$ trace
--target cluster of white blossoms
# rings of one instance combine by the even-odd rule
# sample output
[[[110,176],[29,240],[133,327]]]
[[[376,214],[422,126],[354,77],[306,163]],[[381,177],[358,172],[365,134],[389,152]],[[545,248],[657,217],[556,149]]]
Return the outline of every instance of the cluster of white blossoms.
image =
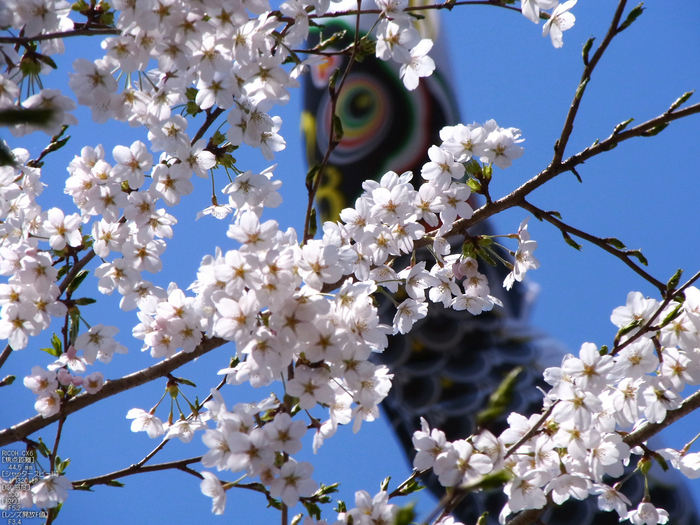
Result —
[[[463,181],[471,161],[507,168],[523,154],[519,129],[499,127],[494,121],[443,128],[441,145],[430,147],[417,190],[411,173],[388,173],[378,181],[368,181],[354,207],[342,210],[340,223],[325,223],[321,239],[300,239],[296,232],[263,218],[264,210],[282,202],[272,171],[239,173],[224,190],[228,202],[203,211],[218,218],[234,214],[227,236],[241,246],[205,256],[189,292],[174,283],[164,290],[142,277],[162,271],[161,258],[177,220],[160,205],[174,207],[193,190],[192,176],[207,177],[218,161],[211,145],[188,134],[188,120],[172,110],[185,103],[204,111],[224,110],[229,144],[257,147],[269,161],[285,146],[279,118],[267,114],[275,104],[285,104],[305,67],[297,48],[308,35],[309,18],[328,12],[330,1],[286,1],[274,12],[266,0],[138,1],[115,0],[117,35],[104,39],[105,56],[95,61],[76,60],[69,84],[80,104],[90,107],[97,123],[113,119],[148,128],[147,141],[114,148],[109,162],[102,147],[85,147],[69,166],[65,192],[73,198],[77,212],[41,208],[36,199],[43,190],[40,167],[28,163],[28,152],[14,149],[17,165],[0,167],[0,274],[8,278],[0,287],[0,335],[17,351],[77,305],[66,292],[72,283],[59,283],[82,252],[91,249],[104,262],[95,270],[101,294],[119,293],[121,309],[138,313],[133,334],[156,359],[194,351],[206,336],[235,342],[238,362],[220,371],[229,384],[282,385],[285,395],[229,409],[216,389],[204,412],[164,423],[154,412],[136,408],[128,412],[132,430],[190,442],[198,431],[209,450],[201,460],[205,468],[244,473],[261,481],[270,495],[291,506],[317,492],[311,464],[295,460],[304,436],[312,432],[314,452],[343,425],[352,423],[354,431],[379,416],[378,406],[391,388],[392,373],[368,358],[386,347],[388,334],[407,333],[427,312],[429,301],[477,315],[499,305],[475,259],[453,251],[447,238],[456,220],[471,218],[470,186]],[[633,292],[611,318],[621,330],[617,346],[608,354],[590,343],[544,375],[551,388],[544,400],[550,415],[535,429],[541,416],[510,415],[510,428],[498,437],[486,433],[449,443],[441,431],[424,426],[414,437],[417,470],[432,468],[443,486],[456,486],[506,468],[511,477],[504,490],[510,499],[501,516],[545,505],[548,493],[555,503],[598,495],[599,506],[635,523],[665,523],[668,515],[645,500],[634,509],[618,487],[603,483],[604,475],[619,476],[633,452],[621,434],[645,421],[659,423],[681,403],[684,385],[700,383],[700,290],[687,288],[684,303],[665,306]],[[97,360],[105,362],[127,349],[114,339],[117,328],[98,324],[55,345],[57,360],[46,368],[34,367],[23,383],[37,395],[36,411],[46,418],[57,414],[63,402],[81,390],[95,395],[105,382],[100,372],[82,376]],[[433,42],[419,37],[403,2],[375,0],[382,13],[376,28],[378,58],[399,62],[405,87],[412,89],[435,68],[427,54]],[[61,0],[7,0],[0,9],[0,27],[11,27],[29,36],[72,29],[69,4]],[[53,108],[50,123],[15,125],[11,131],[19,136],[40,128],[52,134],[75,122],[73,99],[48,87],[23,100],[16,81],[0,74],[0,107]],[[559,48],[563,31],[573,26],[572,1],[522,0],[522,13],[536,23],[543,9],[553,9],[543,30]],[[341,523],[391,522],[397,510],[384,491],[373,497],[361,490],[354,508],[337,517]],[[71,482],[54,472],[22,493],[22,506],[54,507],[65,500]],[[509,288],[539,264],[532,254],[536,246],[523,222],[517,234],[518,246],[505,287]],[[659,452],[688,477],[700,477],[700,454],[666,448]],[[201,490],[214,499],[214,512],[223,513],[228,485],[206,470]],[[375,298],[381,292],[397,307],[392,326],[381,324]],[[400,257],[413,255],[417,244],[431,246],[434,261],[402,264]],[[0,61],[10,69],[21,61],[15,46],[1,44]],[[41,40],[40,49],[45,57],[62,51],[61,39]]]
[[[638,292],[629,293],[626,305],[616,308],[610,319],[620,330],[620,344],[611,352],[600,350],[592,343],[583,344],[578,356],[565,355],[561,367],[545,369],[544,380],[553,387],[544,397],[544,406],[550,410],[545,420],[541,413],[526,417],[515,412],[508,417],[509,428],[497,437],[486,431],[465,440],[447,442],[442,431],[429,428],[424,420],[422,429],[414,434],[413,441],[417,453],[413,466],[418,470],[432,469],[441,484],[448,487],[477,482],[484,475],[501,471],[507,472],[511,480],[503,488],[509,499],[500,516],[502,524],[510,514],[526,509],[539,509],[546,505],[548,494],[556,505],[572,498],[581,500],[597,494],[599,508],[604,511],[617,511],[621,522],[627,519],[635,525],[666,523],[669,517],[665,510],[655,508],[646,498],[630,511],[632,503],[620,490],[624,481],[611,485],[604,481],[604,477],[621,478],[632,453],[644,456],[649,452],[641,447],[631,448],[622,438],[632,428],[638,428],[643,422],[662,423],[668,410],[679,408],[685,384],[700,384],[700,290],[691,287],[685,290],[685,301],[680,305],[674,302],[664,308],[655,299],[648,299]],[[700,453],[667,448],[658,451],[674,467],[691,479],[700,478]],[[643,474],[648,471],[650,459],[648,455],[640,464]],[[639,331],[643,327],[654,327],[650,330]]]
[[[282,121],[266,114],[274,104],[287,104],[290,88],[298,86],[297,78],[305,67],[296,49],[309,35],[309,17],[325,15],[331,0],[287,0],[274,12],[268,0],[187,2],[180,0],[164,2],[153,0],[133,1],[115,0],[117,36],[106,37],[102,45],[107,54],[93,62],[83,59],[75,60],[69,84],[80,104],[91,107],[94,121],[104,123],[111,119],[126,121],[132,125],[159,128],[171,115],[173,107],[187,102],[187,88],[196,87],[196,103],[202,111],[216,106],[229,112],[228,119],[232,126],[241,128],[240,140],[261,149],[268,159],[286,146],[278,132]],[[421,37],[413,25],[408,0],[374,0],[381,13],[376,29],[376,56],[383,60],[393,60],[402,65],[400,73],[406,87],[411,90],[417,87],[420,77],[430,76],[436,66],[427,55],[433,45],[432,40]],[[64,0],[7,0],[0,9],[0,27],[22,30],[25,37],[54,32],[58,37],[40,41],[42,55],[49,56],[64,52],[60,32],[74,29],[70,4]],[[78,124],[71,112],[76,107],[74,101],[57,90],[46,88],[22,101],[16,82],[0,75],[0,108],[20,103],[24,108],[49,108],[55,111],[50,121],[39,127],[52,135],[64,124]],[[562,31],[572,27],[575,19],[569,11],[577,0],[560,4],[555,0],[522,0],[522,13],[537,23],[541,9],[555,8],[544,26],[544,34],[550,34],[555,47],[562,46]],[[0,62],[11,69],[20,63],[18,51],[10,44],[0,44]],[[34,60],[33,68],[22,69],[23,74],[49,73],[48,60]],[[16,135],[23,135],[38,128],[28,124],[18,124],[10,129]],[[126,75],[125,87],[120,91],[114,72]],[[290,59],[297,65],[290,71],[282,65]],[[340,2],[344,9],[349,2]]]
[[[228,198],[227,210],[235,213],[227,235],[242,246],[204,258],[191,289],[196,295],[189,298],[173,284],[165,297],[143,289],[138,303],[140,324],[133,331],[155,357],[169,357],[179,348],[190,352],[204,333],[234,342],[239,363],[221,370],[229,384],[249,383],[256,388],[282,380],[285,392],[303,412],[323,407],[328,419],[316,415],[309,423],[314,430],[314,452],[343,425],[352,422],[356,433],[363,421],[378,418],[378,405],[389,392],[392,377],[387,367],[370,362],[370,354],[385,350],[388,333],[405,333],[427,312],[428,300],[477,314],[501,303],[489,293],[488,283],[474,259],[450,252],[452,247],[442,236],[459,217],[471,217],[469,186],[459,181],[466,171],[450,152],[436,146],[429,151],[433,160],[423,166],[424,184],[417,191],[410,182],[412,174],[387,173],[379,182],[365,182],[365,191],[354,207],[341,211],[342,223],[325,223],[323,238],[300,244],[293,229],[282,232],[274,220],[262,221],[265,205],[279,205],[279,182],[272,179],[271,169],[264,174],[241,173],[222,191]],[[150,411],[135,409],[129,413],[134,431],[145,431],[152,437],[164,434],[190,442],[195,431],[205,429],[204,442],[211,450],[203,459],[203,465],[255,476],[288,506],[315,492],[311,466],[291,457],[300,450],[307,423],[292,420],[276,397],[254,406],[239,405],[229,412],[217,391],[206,415],[168,425]],[[414,242],[426,236],[427,226],[437,260],[429,270],[423,261],[396,272],[394,258],[414,252]],[[389,295],[402,289],[408,298],[396,306],[393,327],[382,325],[372,296],[380,285]],[[215,498],[214,511],[223,510],[221,493],[212,474],[203,483],[203,491]],[[216,431],[202,424],[206,420],[216,421]],[[502,131],[504,137],[513,136],[513,131]],[[498,149],[499,141],[494,140],[490,147]],[[493,122],[491,133],[500,133]],[[483,156],[491,151],[484,146]]]
[[[98,291],[104,294],[120,293],[122,310],[136,310],[140,322],[132,332],[156,358],[170,357],[178,350],[193,351],[206,334],[235,342],[240,364],[221,371],[232,385],[247,382],[256,387],[284,380],[286,394],[296,399],[300,410],[311,410],[320,405],[328,409],[328,419],[315,425],[314,450],[343,424],[353,423],[356,432],[363,421],[378,418],[378,405],[389,392],[392,377],[387,368],[369,362],[370,353],[384,350],[388,333],[405,333],[427,312],[427,299],[477,314],[498,304],[475,260],[450,252],[451,246],[442,236],[456,219],[471,217],[469,186],[459,181],[466,171],[448,150],[434,146],[423,169],[424,184],[417,190],[410,184],[411,174],[388,173],[378,182],[367,182],[355,208],[342,211],[343,223],[325,223],[323,238],[300,245],[294,229],[282,232],[275,221],[260,222],[265,207],[280,205],[279,181],[273,180],[271,168],[262,174],[240,173],[222,192],[228,196],[227,212],[236,210],[227,236],[241,244],[240,248],[205,257],[189,297],[174,282],[166,291],[143,279],[142,273],[161,271],[160,258],[176,220],[157,206],[160,201],[180,201],[167,193],[182,187],[173,182],[161,188],[157,168],[168,168],[168,152],[156,167],[140,142],[114,148],[115,166],[106,162],[103,149],[86,147],[71,163],[66,188],[80,212],[78,224],[84,228],[92,222],[92,248],[105,262],[96,269]],[[204,441],[216,450],[231,448],[236,438],[247,443],[255,434],[254,455],[267,458],[264,482],[290,506],[316,486],[309,478],[301,492],[282,483],[282,479],[305,480],[296,469],[311,473],[308,467],[289,456],[280,467],[276,452],[292,453],[291,448],[277,449],[269,441],[277,426],[294,424],[299,438],[307,431],[305,422],[291,422],[279,404],[269,403],[257,411],[278,409],[278,416],[264,425],[233,426],[212,415],[218,430],[211,430],[197,417],[164,424],[153,412],[135,408],[129,412],[133,430],[190,441],[196,431],[206,431]],[[127,349],[114,340],[117,328],[98,324],[81,334],[48,370],[36,366],[24,384],[38,394],[37,411],[46,418],[59,412],[62,397],[76,394],[81,386],[89,393],[97,392],[105,380],[99,372],[83,378],[77,375],[98,360],[109,363],[114,353],[125,353]],[[83,241],[72,241],[76,226],[46,228],[52,217],[35,203],[31,231],[24,222],[3,239],[5,250],[15,258],[5,262],[12,286],[38,287],[21,279],[29,273],[46,280],[45,288],[59,291],[50,255],[39,250],[39,242],[47,242],[57,256],[68,246],[79,251]],[[3,326],[13,330],[16,349],[26,347],[39,311],[20,304],[29,298],[22,287],[13,293],[15,305],[2,310],[22,312],[21,322],[3,313]],[[409,298],[398,304],[393,328],[381,324],[372,296],[378,285],[395,294],[401,285]],[[392,259],[414,252],[414,242],[426,236],[425,227],[433,238],[436,263],[428,270],[424,261],[395,272]],[[217,462],[216,466],[260,477],[262,471],[239,459]],[[209,152],[189,149],[189,176]],[[32,271],[36,252],[46,257],[45,268]],[[65,316],[65,303],[53,298],[58,313]],[[187,139],[168,142],[171,151],[187,143]],[[491,134],[513,135],[491,123]],[[7,168],[21,185],[21,168]],[[335,294],[324,293],[324,287],[336,287],[345,280]],[[10,199],[7,218],[19,207]],[[17,256],[17,247],[26,244],[25,255]],[[212,432],[226,442],[212,442]],[[215,411],[228,412],[221,401]],[[502,151],[495,139],[490,147]],[[492,150],[483,146],[484,157]],[[142,187],[150,177],[150,188]]]

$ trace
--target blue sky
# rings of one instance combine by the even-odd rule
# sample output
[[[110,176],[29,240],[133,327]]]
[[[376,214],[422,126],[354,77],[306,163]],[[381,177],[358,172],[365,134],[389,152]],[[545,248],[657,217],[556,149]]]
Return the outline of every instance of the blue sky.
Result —
[[[547,166],[581,73],[581,46],[591,35],[601,42],[615,6],[608,0],[582,0],[573,9],[578,23],[564,35],[564,47],[556,51],[538,27],[516,13],[489,7],[459,7],[443,15],[463,122],[495,120],[502,126],[523,129],[525,155],[506,171],[496,169],[491,195],[505,195]],[[579,169],[583,184],[567,173],[536,191],[529,200],[539,207],[560,212],[566,222],[595,235],[617,237],[631,248],[643,248],[651,274],[664,282],[680,267],[688,277],[700,269],[697,197],[700,193],[700,174],[697,163],[700,116],[674,122],[658,137],[630,140],[602,157],[592,159]],[[669,3],[651,2],[639,21],[613,41],[587,89],[567,153],[571,154],[610,134],[615,125],[630,118],[639,123],[661,114],[682,93],[700,87],[700,4],[692,0]],[[576,352],[582,343],[610,344],[616,332],[608,317],[615,307],[624,304],[628,291],[637,290],[653,296],[654,290],[613,257],[586,243],[581,253],[567,246],[555,228],[531,219],[530,229],[542,267],[529,277],[542,288],[532,315],[532,323]],[[60,515],[63,522],[118,523],[133,519],[155,523],[276,523],[277,511],[264,510],[263,497],[254,493],[229,491],[225,518],[210,515],[211,500],[200,493],[198,480],[183,473],[171,472],[128,477],[124,488],[97,487],[94,493],[72,493]],[[59,455],[73,459],[67,477],[75,480],[122,468],[138,461],[159,443],[143,434],[131,434],[125,414],[132,407],[150,408],[157,401],[165,385],[158,382],[98,404],[67,420]],[[409,474],[409,468],[383,418],[354,435],[346,428],[323,447],[315,459],[317,482],[343,482],[341,497],[352,503],[354,491],[364,488],[375,493],[384,477],[390,474],[397,484]],[[210,204],[208,182],[196,181],[196,190],[176,212],[180,222],[163,258],[167,269],[152,280],[165,287],[173,279],[185,288],[193,279],[202,255],[213,252],[215,246],[233,247],[225,234],[227,224],[209,218],[194,222],[196,212]],[[297,133],[301,100],[295,92],[290,103],[276,112],[285,121],[281,131],[289,146],[277,158],[276,175],[283,180],[284,205],[268,215],[283,226],[303,227],[305,162]],[[109,155],[114,146],[144,139],[144,132],[121,125],[107,127],[92,125],[88,110],[75,112],[83,125],[70,130],[73,137],[64,150],[49,157],[42,180],[50,186],[42,198],[45,206],[70,205],[70,199],[62,193],[66,164],[85,145],[103,144]],[[129,354],[98,367],[110,379],[155,363],[130,334],[136,316],[118,311],[118,297],[101,298],[99,305],[83,309],[90,323],[117,324],[121,329],[118,340],[129,347]],[[224,348],[205,356],[176,374],[196,381],[200,400],[219,381],[215,371],[225,366],[234,349]],[[33,415],[34,396],[19,381],[0,390],[2,428]],[[37,349],[48,344],[48,335],[32,340],[28,348],[12,355],[1,372],[24,377],[34,364],[47,365],[49,357]],[[665,431],[665,444],[680,448],[699,431],[697,414]],[[155,460],[166,461],[202,454],[206,450],[198,437],[189,445],[171,442]],[[271,389],[223,389],[228,404],[263,399]],[[63,70],[76,56],[99,56],[82,41],[66,41],[67,54],[58,61]],[[510,210],[494,220],[499,233],[515,232],[526,211]],[[240,168],[258,170],[268,165],[257,152],[236,151]],[[40,151],[44,136],[18,141],[2,134],[12,145],[29,147],[34,156]],[[46,87],[65,85],[59,70],[48,77]],[[691,485],[696,501],[700,502],[700,482]],[[420,510],[429,512],[431,503],[422,496]],[[52,431],[40,432],[46,442],[53,442]],[[323,517],[333,519],[329,506]]]

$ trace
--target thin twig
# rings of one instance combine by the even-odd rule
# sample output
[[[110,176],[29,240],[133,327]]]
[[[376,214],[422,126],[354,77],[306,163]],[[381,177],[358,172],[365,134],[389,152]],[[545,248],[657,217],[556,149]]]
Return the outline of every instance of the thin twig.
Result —
[[[3,350],[0,354],[0,369],[3,366],[13,351],[12,347],[8,344]]]
[[[390,499],[403,495],[402,493],[403,489],[409,485],[409,484],[429,471],[429,468],[421,471],[414,470],[410,476],[405,480],[393,491],[388,495],[388,499]]]
[[[82,269],[96,256],[95,252],[91,249],[90,249],[81,260],[74,264],[70,271],[66,275],[63,280],[59,285],[59,289],[61,293],[65,292],[68,286]]]
[[[361,4],[362,0],[358,0],[358,11],[356,16],[356,20],[354,42],[351,55],[340,82],[337,88],[329,85],[329,92],[331,99],[331,114],[330,131],[328,141],[328,146],[316,174],[311,188],[308,195],[308,200],[303,233],[303,240],[302,244],[304,244],[311,238],[310,229],[310,223],[316,195],[322,181],[324,170],[329,161],[331,155],[340,142],[336,137],[335,121],[336,113],[337,101],[346,80],[351,69],[354,64],[360,39],[360,22]],[[322,121],[319,125],[325,125]]]
[[[451,9],[456,6],[476,5],[498,7],[521,13],[520,8],[504,4],[498,0],[465,0],[452,3],[448,2],[428,5],[405,6],[404,11],[409,12],[417,11]],[[318,19],[333,18],[341,16],[354,16],[358,14],[364,15],[369,14],[380,14],[384,12],[380,9],[367,9],[363,10],[357,9],[338,11],[321,15],[310,15],[309,19]]]
[[[282,503],[281,508],[281,524],[284,525],[288,525],[288,508],[286,504]]]
[[[193,145],[202,138],[204,134],[213,123],[225,110],[221,108],[217,107],[214,111],[208,113],[205,121],[192,139],[190,144]]]
[[[188,465],[201,462],[202,456],[147,466],[137,465],[131,465],[130,467],[109,473],[101,476],[79,480],[73,482],[73,487],[90,487],[96,485],[104,485],[121,478],[141,473],[152,472],[175,469],[185,471],[189,473],[196,472],[190,469],[183,469]],[[196,473],[197,477],[202,478],[201,474]]]
[[[586,240],[618,258],[640,276],[659,290],[662,294],[666,292],[666,285],[655,278],[630,259],[630,255],[626,251],[618,249],[605,242],[602,238],[596,237],[571,226],[554,217],[552,213],[542,210],[536,207],[523,199],[519,206],[536,216],[554,225],[560,230],[571,234]]]
[[[560,137],[557,141],[552,164],[556,165],[560,164],[564,154],[567,143],[573,130],[575,120],[585,88],[591,77],[593,71],[612,40],[618,33],[618,26],[626,4],[626,0],[620,0],[610,26],[606,35],[590,61],[585,66],[578,86],[566,117],[565,122]]]
[[[56,433],[55,441],[53,449],[49,456],[49,460],[50,464],[49,467],[52,474],[55,470],[55,462],[62,433],[63,426],[67,418],[63,417],[59,419],[58,426]]]
[[[0,44],[16,44],[25,45],[34,42],[79,36],[100,36],[119,35],[123,32],[119,29],[106,27],[104,28],[83,28],[60,32],[49,33],[37,35],[30,37],[0,37]]]
[[[516,443],[512,445],[504,455],[504,459],[506,459],[511,455],[521,446],[531,438],[538,431],[541,426],[551,414],[555,405],[558,401],[548,407],[547,409],[541,416],[528,432],[521,437]]]

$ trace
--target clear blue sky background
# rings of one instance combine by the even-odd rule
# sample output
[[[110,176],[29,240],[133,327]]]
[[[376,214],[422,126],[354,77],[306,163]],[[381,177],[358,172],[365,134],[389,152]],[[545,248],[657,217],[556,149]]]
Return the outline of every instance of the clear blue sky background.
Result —
[[[581,73],[581,46],[591,35],[602,41],[615,5],[610,0],[581,0],[574,10],[578,23],[564,35],[564,48],[555,50],[537,27],[519,14],[491,7],[458,7],[443,17],[464,122],[495,120],[502,126],[522,128],[526,154],[508,171],[496,171],[491,195],[502,196],[547,166]],[[700,116],[673,123],[658,137],[630,141],[579,168],[583,184],[567,173],[530,196],[534,205],[561,212],[565,221],[594,235],[619,237],[629,248],[642,248],[649,261],[649,272],[664,282],[680,267],[690,276],[700,269],[698,220]],[[572,154],[609,135],[616,124],[632,117],[639,123],[663,113],[679,95],[700,86],[700,3],[694,0],[651,2],[642,17],[614,41],[589,84],[567,153]],[[588,244],[580,253],[567,246],[553,227],[531,220],[530,232],[540,245],[536,253],[542,267],[529,277],[542,287],[531,322],[576,352],[582,343],[610,344],[616,332],[608,317],[633,289],[653,296],[654,290],[613,257]],[[128,477],[124,488],[97,487],[94,493],[73,492],[61,512],[60,521],[109,524],[129,521],[157,523],[279,523],[278,512],[264,509],[264,500],[260,494],[229,490],[225,517],[210,515],[211,500],[200,493],[198,480],[179,471]],[[112,398],[67,419],[59,455],[73,459],[67,475],[73,480],[120,469],[138,461],[160,442],[130,431],[125,415],[131,407],[151,408],[166,384],[159,382]],[[343,482],[341,497],[352,504],[354,491],[364,488],[374,493],[385,476],[393,476],[393,487],[411,472],[383,418],[353,436],[347,427],[323,447],[315,459],[317,482]],[[227,223],[208,218],[193,223],[196,212],[210,204],[209,184],[199,180],[195,191],[176,212],[180,222],[163,258],[167,271],[151,279],[164,287],[173,279],[185,288],[194,278],[202,255],[233,246],[225,234]],[[45,206],[62,205],[70,210],[71,202],[62,192],[66,165],[82,146],[103,144],[109,161],[113,146],[145,139],[145,132],[122,125],[103,127],[91,124],[89,112],[81,108],[76,113],[82,124],[69,131],[73,138],[62,152],[51,155],[43,171],[43,181],[50,186],[42,199]],[[279,109],[288,148],[277,156],[277,176],[283,179],[284,206],[268,215],[286,226],[302,227],[305,165],[297,132],[301,101],[298,91],[286,107]],[[34,415],[34,395],[20,383],[34,364],[48,365],[50,358],[37,349],[48,344],[48,334],[30,341],[28,349],[13,354],[1,371],[19,376],[15,385],[0,389],[0,424],[2,428]],[[118,340],[129,347],[129,355],[115,357],[111,364],[96,366],[110,379],[155,364],[130,334],[136,315],[118,311],[116,295],[82,311],[89,323],[117,324],[121,330]],[[214,373],[226,365],[234,349],[223,347],[176,373],[198,383],[191,396],[205,397],[219,379]],[[700,430],[698,415],[693,415],[664,433],[666,445],[680,448]],[[188,446],[172,441],[154,460],[160,462],[198,455],[206,451],[199,436]],[[93,42],[66,40],[67,54],[57,60],[63,71],[76,56],[99,57]],[[270,389],[223,388],[228,404],[263,399]],[[514,232],[527,212],[513,209],[494,220],[500,233]],[[268,165],[258,153],[243,149],[236,153],[242,169],[262,169]],[[11,145],[29,147],[34,157],[42,149],[44,136],[16,141],[2,132]],[[59,70],[44,81],[47,87],[66,86]],[[422,495],[419,510],[429,512],[432,502]],[[87,280],[89,295],[97,297],[96,280]],[[51,429],[39,432],[46,442],[54,442]],[[691,485],[696,501],[700,503],[700,482]],[[323,515],[331,521],[335,516],[329,506]],[[235,480],[235,474],[221,473],[224,479]]]

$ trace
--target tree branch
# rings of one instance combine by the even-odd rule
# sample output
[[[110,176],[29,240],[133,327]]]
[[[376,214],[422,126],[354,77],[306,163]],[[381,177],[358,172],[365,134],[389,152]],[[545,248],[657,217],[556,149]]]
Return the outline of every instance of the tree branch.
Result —
[[[98,36],[119,35],[123,32],[119,29],[113,28],[92,28],[82,27],[84,28],[75,29],[68,31],[42,34],[29,37],[0,37],[0,44],[16,44],[25,45],[32,42],[44,41],[48,40],[80,36]]]
[[[682,402],[679,408],[668,411],[663,422],[659,423],[654,423],[646,422],[636,430],[624,437],[623,441],[631,447],[639,446],[640,445],[657,434],[662,430],[694,411],[700,408],[700,391],[696,391]]]
[[[339,144],[342,138],[337,138],[336,119],[339,118],[336,114],[337,101],[350,71],[355,61],[360,38],[360,24],[361,0],[358,0],[358,12],[356,16],[355,32],[352,50],[349,60],[337,89],[329,83],[328,87],[331,100],[331,118],[328,142],[328,146],[316,173],[311,187],[308,192],[308,200],[303,233],[303,244],[313,237],[310,232],[310,224],[314,206],[315,198],[323,178],[323,173],[332,153]],[[323,125],[326,123],[321,122],[317,125]]]
[[[551,164],[556,165],[560,164],[564,154],[567,143],[573,130],[574,123],[586,85],[590,80],[593,71],[612,40],[618,33],[618,26],[626,4],[626,0],[620,0],[607,34],[596,51],[592,59],[586,63],[578,86],[566,117],[565,122],[560,137],[556,143],[554,156]]]
[[[207,113],[205,121],[192,139],[190,144],[193,145],[202,138],[204,134],[213,123],[225,110],[218,107],[213,111]]]
[[[589,147],[569,158],[564,162],[557,165],[552,164],[508,195],[490,204],[486,204],[474,212],[470,219],[461,219],[455,222],[452,228],[444,237],[459,235],[475,224],[505,210],[515,206],[519,206],[527,196],[535,190],[562,173],[573,171],[576,167],[591,158],[615,147],[621,142],[636,137],[640,137],[661,125],[695,114],[700,113],[700,103],[675,111],[668,111],[656,117],[625,131],[612,134],[603,141],[598,141]],[[416,248],[429,244],[430,240],[424,239],[416,242]]]
[[[528,432],[523,435],[520,439],[507,450],[503,458],[506,459],[511,455],[521,446],[531,438],[535,435],[541,426],[551,414],[557,401],[548,407],[547,409],[541,416]]]
[[[569,233],[586,240],[618,258],[635,272],[658,289],[662,294],[666,293],[667,289],[666,285],[656,279],[630,259],[630,255],[627,251],[618,249],[605,242],[602,238],[596,237],[571,226],[558,219],[553,216],[552,212],[547,212],[536,207],[523,199],[519,206],[536,216],[536,218],[544,220],[552,224],[563,232]]]
[[[2,367],[12,353],[14,351],[8,343],[0,355],[0,368],[3,368]]]
[[[193,470],[184,468],[188,465],[201,461],[202,456],[147,466],[135,464],[127,468],[112,472],[101,476],[79,480],[73,482],[73,487],[88,488],[97,485],[104,485],[121,478],[141,473],[152,472],[174,469],[180,470],[195,475],[201,479],[204,479],[200,474]]]
[[[452,3],[447,1],[443,3],[427,5],[416,5],[404,7],[404,11],[409,12],[429,10],[440,10],[445,9],[450,10],[456,6],[476,5],[498,7],[521,13],[521,9],[513,6],[507,5],[499,0],[463,0]],[[308,18],[315,19],[334,18],[342,16],[349,16],[371,14],[380,14],[384,11],[380,9],[369,9],[361,10],[355,9],[353,10],[339,11],[331,13],[326,13],[322,15],[312,15]]]
[[[104,399],[147,383],[157,378],[165,376],[181,366],[229,342],[219,338],[206,339],[193,351],[189,353],[181,352],[157,364],[128,375],[116,380],[106,381],[102,389],[95,394],[83,393],[67,402],[61,409],[59,413],[47,418],[37,415],[9,428],[0,431],[0,447],[4,446],[22,439],[62,418]]]

